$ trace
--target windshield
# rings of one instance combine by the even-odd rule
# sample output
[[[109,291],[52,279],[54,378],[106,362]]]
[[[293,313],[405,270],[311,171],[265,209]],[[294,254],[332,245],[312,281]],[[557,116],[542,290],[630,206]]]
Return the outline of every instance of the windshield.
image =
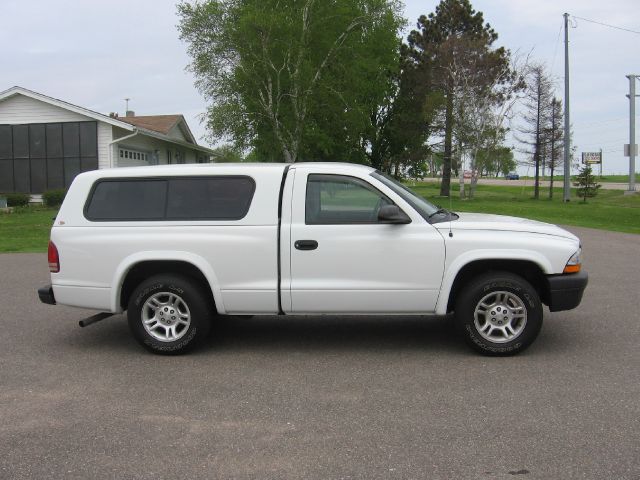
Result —
[[[376,170],[370,174],[372,176],[383,183],[390,188],[412,206],[415,210],[419,212],[424,219],[430,222],[432,215],[442,210],[438,207],[432,204],[422,197],[418,195],[404,185],[388,175]]]

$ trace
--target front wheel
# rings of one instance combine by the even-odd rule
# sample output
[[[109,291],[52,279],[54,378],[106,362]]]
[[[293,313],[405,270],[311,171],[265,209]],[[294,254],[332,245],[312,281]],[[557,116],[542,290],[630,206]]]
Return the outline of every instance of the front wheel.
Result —
[[[507,272],[496,272],[482,275],[471,281],[462,291],[455,304],[455,323],[471,347],[487,355],[513,355],[526,349],[537,337],[541,328],[543,319],[542,304],[538,294],[531,284],[521,277]]]
[[[206,337],[210,329],[212,310],[212,303],[201,286],[190,278],[177,275],[158,275],[149,278],[141,283],[134,291],[129,301],[127,315],[130,328],[134,336],[139,343],[152,352],[167,355],[183,353],[189,350]]]

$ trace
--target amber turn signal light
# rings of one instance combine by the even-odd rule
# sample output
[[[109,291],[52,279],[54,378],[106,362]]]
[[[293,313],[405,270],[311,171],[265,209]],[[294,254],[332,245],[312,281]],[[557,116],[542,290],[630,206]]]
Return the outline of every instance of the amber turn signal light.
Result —
[[[580,272],[581,268],[581,264],[575,264],[573,265],[566,265],[563,271],[564,274],[571,273],[576,273]]]

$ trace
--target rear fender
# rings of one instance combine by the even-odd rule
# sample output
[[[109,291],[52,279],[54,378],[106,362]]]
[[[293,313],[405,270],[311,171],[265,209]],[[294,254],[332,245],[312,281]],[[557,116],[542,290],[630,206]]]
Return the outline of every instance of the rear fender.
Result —
[[[218,278],[208,262],[198,255],[183,251],[146,251],[133,254],[125,258],[118,266],[114,274],[111,284],[113,286],[110,303],[112,312],[121,313],[123,309],[120,304],[120,298],[124,280],[132,267],[141,262],[154,261],[180,261],[188,263],[199,269],[207,280],[215,302],[217,312],[224,315],[226,312],[219,284]]]

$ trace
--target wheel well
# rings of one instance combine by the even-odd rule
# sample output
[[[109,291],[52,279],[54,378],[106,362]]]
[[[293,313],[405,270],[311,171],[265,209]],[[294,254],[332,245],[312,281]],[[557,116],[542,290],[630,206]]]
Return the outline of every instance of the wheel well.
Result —
[[[212,292],[209,283],[201,270],[192,264],[184,261],[145,261],[136,264],[128,271],[122,285],[120,293],[120,306],[126,310],[131,295],[138,285],[145,279],[158,274],[178,274],[191,278],[200,284],[206,292],[209,292],[211,300],[215,304]]]
[[[452,311],[458,294],[468,282],[479,275],[493,271],[504,271],[509,272],[524,278],[535,288],[543,303],[548,304],[548,293],[545,287],[546,283],[544,273],[538,264],[530,261],[520,260],[507,260],[495,259],[493,260],[480,260],[472,262],[464,266],[457,274],[450,292],[447,308],[448,313]]]

